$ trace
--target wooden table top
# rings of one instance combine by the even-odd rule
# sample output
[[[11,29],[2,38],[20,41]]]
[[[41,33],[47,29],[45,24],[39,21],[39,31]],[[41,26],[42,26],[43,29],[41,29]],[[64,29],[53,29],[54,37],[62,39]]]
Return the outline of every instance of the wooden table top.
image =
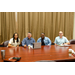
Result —
[[[67,59],[71,60],[69,59],[75,59],[75,57],[73,56],[70,57],[68,51],[69,49],[73,49],[75,52],[75,45],[71,45],[70,47],[63,47],[53,45],[49,46],[42,46],[41,49],[31,49],[29,50],[27,46],[27,48],[21,47],[16,48],[18,47],[11,48],[5,47],[0,47],[0,62],[4,62],[3,61],[1,57],[1,50],[5,50],[5,58],[8,58],[14,56],[21,56],[21,60],[18,62],[31,62],[43,60],[55,60],[53,61],[62,60],[69,60]]]

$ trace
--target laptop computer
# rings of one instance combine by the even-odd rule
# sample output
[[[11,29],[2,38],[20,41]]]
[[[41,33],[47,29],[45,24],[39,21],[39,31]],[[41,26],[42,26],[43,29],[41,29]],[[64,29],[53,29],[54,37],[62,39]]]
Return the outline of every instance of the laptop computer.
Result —
[[[33,49],[36,49],[41,48],[41,42],[37,43],[36,41],[34,44],[33,42]]]

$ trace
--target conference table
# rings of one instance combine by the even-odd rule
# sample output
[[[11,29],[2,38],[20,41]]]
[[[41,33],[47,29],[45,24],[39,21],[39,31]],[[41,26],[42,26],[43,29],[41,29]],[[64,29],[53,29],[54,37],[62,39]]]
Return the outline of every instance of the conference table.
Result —
[[[74,61],[75,60],[75,56],[69,56],[69,49],[73,49],[75,52],[75,45],[71,45],[68,47],[62,47],[54,45],[50,45],[52,46],[41,46],[41,48],[39,49],[28,49],[28,47],[25,48],[20,46],[21,47],[15,47],[11,48],[5,47],[0,47],[0,62],[3,62],[1,55],[1,50],[5,50],[5,59],[11,57],[15,56],[19,56],[22,58],[17,62],[34,62],[42,60],[46,60],[57,61],[69,61],[73,60]]]

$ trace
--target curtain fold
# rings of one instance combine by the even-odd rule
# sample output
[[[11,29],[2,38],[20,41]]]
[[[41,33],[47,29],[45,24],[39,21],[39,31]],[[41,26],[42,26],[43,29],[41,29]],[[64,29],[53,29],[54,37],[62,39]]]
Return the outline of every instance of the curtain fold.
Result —
[[[15,25],[16,27],[15,22],[15,12],[0,12],[0,17],[1,17],[0,21],[1,27],[0,28],[1,34],[1,38],[0,43],[5,41],[9,40],[11,40],[9,39],[13,37],[13,33],[17,32],[16,31],[16,29]]]
[[[60,29],[62,32],[63,30],[64,36],[66,36],[69,40],[72,39],[73,39],[73,28],[74,16],[74,12],[17,12],[17,21],[16,23],[15,16],[15,12],[0,12],[0,43],[10,39],[11,38],[12,38],[14,32],[17,32],[19,35],[19,37],[21,41],[26,37],[27,37],[27,33],[30,32],[32,33],[32,36],[35,40],[36,42],[37,40],[40,36],[43,31],[45,34],[45,36],[49,37],[53,43],[55,39],[55,36],[56,38],[59,34]]]
[[[27,37],[27,33],[29,32],[29,13],[27,11],[26,13],[22,12],[18,12],[17,15],[17,19],[18,31],[19,36],[21,41],[26,37]]]
[[[1,11],[0,13],[0,44],[1,42]]]
[[[40,36],[41,33],[44,32],[46,36],[50,38],[53,43],[55,39],[55,36],[56,38],[59,34],[59,31],[62,30],[64,34],[64,36],[66,36],[69,40],[72,39],[73,39],[73,27],[74,13],[72,12],[18,12],[18,18],[17,16],[18,22],[19,29],[18,27],[18,29],[21,40],[22,41],[25,36],[26,38],[27,32],[31,32],[32,33],[32,37],[37,41],[37,40]]]

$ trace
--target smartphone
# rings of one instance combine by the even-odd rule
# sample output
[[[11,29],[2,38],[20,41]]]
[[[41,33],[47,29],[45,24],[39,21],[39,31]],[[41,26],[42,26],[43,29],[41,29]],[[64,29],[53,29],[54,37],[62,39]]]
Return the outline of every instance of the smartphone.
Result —
[[[15,58],[18,62],[21,58],[22,57],[13,57],[14,60]]]

